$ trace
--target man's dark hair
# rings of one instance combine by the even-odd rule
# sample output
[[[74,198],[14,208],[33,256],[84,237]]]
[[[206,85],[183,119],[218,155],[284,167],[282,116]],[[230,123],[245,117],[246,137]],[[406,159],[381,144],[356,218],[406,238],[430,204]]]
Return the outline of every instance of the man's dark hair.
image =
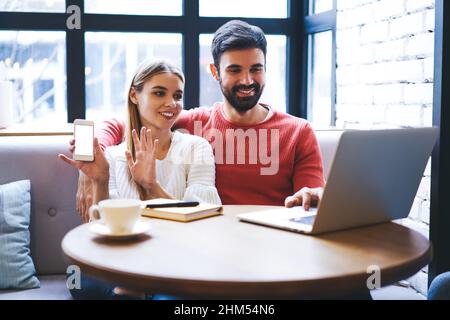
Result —
[[[239,20],[231,20],[223,25],[215,32],[212,44],[212,55],[214,60],[214,64],[219,72],[220,60],[223,53],[229,50],[236,50],[256,48],[261,49],[266,58],[267,48],[267,42],[263,31],[258,27]]]

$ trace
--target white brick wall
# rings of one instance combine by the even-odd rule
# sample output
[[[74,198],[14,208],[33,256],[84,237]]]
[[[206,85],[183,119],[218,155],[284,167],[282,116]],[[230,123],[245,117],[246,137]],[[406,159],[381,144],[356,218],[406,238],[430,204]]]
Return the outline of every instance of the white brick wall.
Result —
[[[406,8],[407,12],[413,12],[420,11],[427,8],[434,8],[435,1],[433,0],[408,0],[406,3]]]
[[[427,10],[425,14],[425,27],[427,31],[434,31],[435,27],[435,10],[433,9],[429,9],[431,10]]]
[[[431,57],[424,59],[424,82],[432,82],[434,77],[434,58],[432,55]]]
[[[397,103],[403,99],[405,84],[384,84],[378,85],[373,87],[373,93],[374,97],[373,101],[375,105],[392,104]]]
[[[433,83],[414,83],[412,84],[408,84],[404,86],[404,100],[405,104],[420,104],[431,105],[433,101]]]
[[[432,126],[432,116],[434,61],[434,25],[435,21],[434,0],[337,0],[337,33],[336,37],[337,51],[336,126],[343,128],[367,128],[421,126]],[[430,165],[428,165],[409,216],[403,223],[417,230],[428,237],[430,198]],[[407,280],[415,289],[426,295],[427,287],[427,267],[417,275]]]
[[[424,110],[424,126],[432,126],[433,122],[433,111],[432,107],[425,107]]]
[[[415,56],[430,56],[434,51],[434,33],[430,32],[422,33],[415,35],[408,38],[406,42],[405,55],[414,57]]]
[[[379,22],[367,24],[361,27],[361,44],[373,43],[374,42],[378,43],[383,42],[383,40],[387,39],[387,38],[389,34],[389,24],[384,21],[380,21],[382,22]]]
[[[372,61],[368,61],[368,63],[373,62],[400,60],[404,56],[406,43],[406,39],[398,39],[400,40],[386,41],[373,46],[374,52],[374,58]]]
[[[389,35],[391,39],[396,39],[411,35],[413,35],[424,31],[424,13],[422,12],[406,15],[398,18],[394,18],[388,22],[386,21],[385,23],[390,25],[390,31]]]
[[[374,15],[375,21],[389,19],[387,18],[393,17],[402,16],[405,12],[404,0],[383,0],[375,2],[374,1],[373,7],[374,11]]]

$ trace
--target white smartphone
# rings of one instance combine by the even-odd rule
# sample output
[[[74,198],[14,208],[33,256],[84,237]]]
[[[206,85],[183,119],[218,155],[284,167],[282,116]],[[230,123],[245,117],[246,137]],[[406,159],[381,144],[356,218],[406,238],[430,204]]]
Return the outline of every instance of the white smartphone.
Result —
[[[94,140],[94,122],[92,121],[76,119],[74,122],[74,128],[75,150],[73,156],[73,160],[85,161],[89,162],[94,161],[94,146],[93,148]]]

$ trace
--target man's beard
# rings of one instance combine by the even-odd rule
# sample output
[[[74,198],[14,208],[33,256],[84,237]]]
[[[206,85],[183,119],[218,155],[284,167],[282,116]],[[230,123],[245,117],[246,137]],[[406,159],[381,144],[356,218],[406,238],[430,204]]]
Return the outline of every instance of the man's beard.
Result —
[[[220,85],[222,93],[230,104],[239,112],[244,112],[249,110],[256,106],[262,94],[264,86],[263,88],[257,83],[248,86],[242,85],[235,86],[231,88],[231,90],[226,91],[222,85],[222,83],[220,80]],[[237,92],[242,89],[245,90],[249,90],[254,89],[254,95],[246,97],[238,97]]]

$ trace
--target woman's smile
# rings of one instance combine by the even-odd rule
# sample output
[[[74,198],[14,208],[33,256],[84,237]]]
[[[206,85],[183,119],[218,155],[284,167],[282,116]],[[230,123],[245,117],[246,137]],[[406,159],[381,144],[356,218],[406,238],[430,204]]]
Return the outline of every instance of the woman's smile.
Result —
[[[160,115],[165,118],[165,119],[170,121],[171,120],[175,117],[175,113],[173,112],[159,112]]]

